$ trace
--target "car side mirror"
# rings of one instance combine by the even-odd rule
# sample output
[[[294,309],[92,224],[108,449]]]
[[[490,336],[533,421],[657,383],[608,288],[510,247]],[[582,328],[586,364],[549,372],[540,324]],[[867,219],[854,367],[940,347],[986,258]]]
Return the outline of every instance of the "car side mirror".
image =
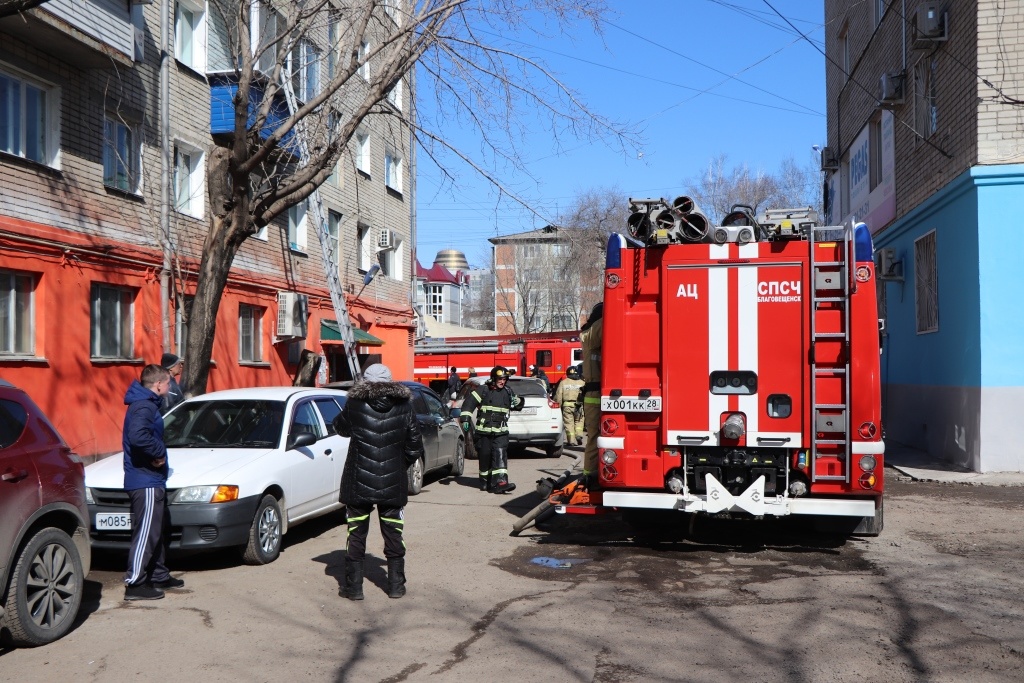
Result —
[[[287,450],[291,450],[316,444],[317,438],[314,434],[307,432],[300,432],[289,436],[286,446],[287,446]]]

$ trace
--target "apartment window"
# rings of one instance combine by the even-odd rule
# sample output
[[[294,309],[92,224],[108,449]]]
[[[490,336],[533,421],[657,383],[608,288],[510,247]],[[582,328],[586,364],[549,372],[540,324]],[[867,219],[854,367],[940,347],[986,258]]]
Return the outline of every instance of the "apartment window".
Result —
[[[357,244],[359,252],[358,259],[358,269],[364,272],[368,271],[373,263],[373,258],[376,252],[376,238],[375,231],[372,231],[369,226],[363,224],[357,225]]]
[[[915,128],[918,135],[923,138],[928,138],[937,131],[937,111],[936,88],[937,59],[933,57],[926,57],[916,64],[914,70],[914,86]]]
[[[534,244],[527,244],[522,247],[524,258],[535,258],[541,256],[541,249],[540,245]]]
[[[122,120],[108,115],[105,119],[103,164],[104,170],[104,182],[106,186],[133,193],[137,191],[139,148],[137,137],[134,128]]]
[[[398,9],[400,0],[384,0],[384,7],[387,14],[395,23],[399,23],[399,14]]]
[[[387,97],[388,102],[394,106],[398,111],[402,111],[403,107],[403,81],[399,80],[393,88],[388,92]]]
[[[844,24],[840,30],[838,37],[838,46],[839,56],[838,54],[839,65],[843,73],[843,81],[848,80],[850,73],[850,59],[848,37],[848,25]]]
[[[299,203],[288,208],[287,212],[288,228],[288,240],[289,248],[295,251],[305,252],[307,248],[307,212],[306,201],[304,200]]]
[[[186,348],[188,333],[188,328],[195,296],[184,296],[181,308],[177,311],[176,320],[176,346],[180,351]],[[182,355],[179,351],[179,355]]]
[[[260,2],[258,6],[258,21],[261,28],[258,61],[258,69],[267,74],[272,73],[277,61],[277,49],[280,44],[278,40],[285,28],[286,23],[279,13],[269,6],[269,3]]]
[[[196,71],[205,72],[206,66],[206,20],[205,3],[199,3],[188,0],[178,0],[176,7],[175,26],[175,56],[178,61]]]
[[[56,152],[58,136],[55,127],[58,90],[40,83],[30,81],[0,70],[0,151],[54,167],[56,163]]]
[[[253,363],[262,361],[262,322],[263,308],[246,304],[240,304],[239,309],[239,361],[244,362],[249,362]]]
[[[570,256],[570,245],[561,243],[557,243],[552,246],[552,256],[558,258],[564,258]]]
[[[305,102],[312,100],[319,92],[319,86],[320,53],[311,41],[302,38],[288,56],[288,70],[291,75],[293,92],[300,101]]]
[[[355,165],[357,170],[362,172],[367,175],[370,175],[370,138],[368,134],[364,133],[357,133],[355,137],[356,146]]]
[[[403,272],[402,268],[404,252],[404,242],[396,238],[394,242],[393,248],[381,250],[377,252],[377,261],[381,268],[381,274],[391,279],[399,280],[403,280]]]
[[[340,13],[336,10],[329,10],[327,31],[328,49],[327,64],[328,80],[331,81],[336,77],[339,58]]]
[[[869,123],[869,189],[873,190],[881,183],[882,169],[882,129],[881,114],[876,114]]]
[[[360,44],[356,59],[361,63],[356,72],[365,80],[369,82],[370,76],[370,67],[369,63],[370,43],[364,40]]]
[[[340,251],[339,247],[340,237],[340,228],[342,220],[342,214],[332,210],[328,210],[328,239],[331,251],[333,255],[332,266],[337,266],[340,261]]]
[[[203,166],[203,154],[198,150],[179,143],[174,148],[174,169],[175,209],[180,212],[196,218],[203,218],[205,177]]]
[[[28,274],[0,271],[0,354],[34,355],[34,310],[33,306],[34,286],[34,277]]]
[[[110,358],[129,359],[133,357],[133,309],[134,291],[130,289],[95,283],[91,287],[91,355],[96,358]]]
[[[938,331],[938,300],[936,254],[936,234],[934,230],[915,240],[914,261],[916,323],[917,333],[926,333]]]
[[[427,313],[432,316],[437,320],[443,322],[444,308],[444,289],[442,285],[427,285],[425,289],[426,293]]]
[[[889,0],[874,0],[874,25],[878,26],[881,22],[887,9],[889,4]]]
[[[401,193],[402,191],[402,159],[392,149],[385,152],[384,164],[385,176],[385,185],[389,188]]]

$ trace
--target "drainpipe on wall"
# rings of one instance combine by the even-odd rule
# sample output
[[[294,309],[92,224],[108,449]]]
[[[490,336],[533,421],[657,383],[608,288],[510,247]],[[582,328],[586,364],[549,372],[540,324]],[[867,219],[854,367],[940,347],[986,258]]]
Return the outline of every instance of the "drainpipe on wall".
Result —
[[[160,104],[160,180],[159,189],[160,223],[163,260],[160,281],[162,336],[162,347],[164,352],[172,352],[170,333],[170,312],[169,305],[170,295],[171,261],[170,257],[171,241],[169,202],[170,183],[169,114],[169,43],[168,39],[170,24],[170,0],[161,0],[159,96]]]
[[[416,303],[416,293],[417,235],[416,181],[417,168],[416,161],[416,144],[414,130],[414,126],[416,119],[415,90],[415,64],[409,72],[410,85],[409,110],[410,121],[409,132],[409,165],[410,179],[409,183],[410,207],[410,240],[412,244],[410,266],[410,304],[413,311],[414,331],[414,342],[420,331],[420,318]]]

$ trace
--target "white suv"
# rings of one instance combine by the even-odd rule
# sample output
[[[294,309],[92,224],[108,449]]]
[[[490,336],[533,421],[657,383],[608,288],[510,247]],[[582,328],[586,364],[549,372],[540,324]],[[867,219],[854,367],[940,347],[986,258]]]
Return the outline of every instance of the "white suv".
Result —
[[[544,383],[538,378],[513,376],[507,381],[507,386],[525,401],[523,410],[511,412],[508,424],[510,445],[525,447],[529,445],[541,447],[551,458],[562,455],[564,440],[563,422],[560,406],[548,397]],[[474,377],[466,380],[451,405],[453,416],[458,414],[465,398],[471,390],[484,384],[488,377]]]

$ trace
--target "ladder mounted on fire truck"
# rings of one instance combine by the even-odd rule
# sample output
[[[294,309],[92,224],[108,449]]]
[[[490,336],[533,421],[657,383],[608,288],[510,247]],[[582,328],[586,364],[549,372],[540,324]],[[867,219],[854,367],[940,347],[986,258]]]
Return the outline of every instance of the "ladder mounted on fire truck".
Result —
[[[361,370],[356,349],[356,342],[338,269],[338,255],[329,234],[327,216],[318,187],[315,188],[309,197],[321,251],[322,263],[345,352],[352,379],[361,379]],[[295,137],[299,148],[301,163],[308,163],[309,157],[308,143],[305,137],[306,127],[305,120],[300,120],[295,129]],[[290,112],[296,112],[298,105],[291,78],[283,79],[283,89]]]
[[[810,469],[812,481],[837,481],[850,482],[851,472],[852,441],[850,408],[851,400],[850,336],[851,324],[850,304],[852,291],[851,280],[853,273],[853,221],[841,226],[825,226],[811,225],[807,230],[810,252],[809,264],[811,277],[810,298],[811,302],[810,325],[810,393],[813,423],[813,435],[810,447]],[[825,403],[819,401],[823,382],[841,383],[842,403]],[[824,243],[840,244],[839,250],[828,250],[832,254],[838,253],[840,260],[817,260],[818,247]],[[840,314],[841,331],[823,331],[825,316],[834,315],[837,308]],[[832,358],[817,352],[822,344],[834,344],[839,342],[839,352]],[[826,468],[827,473],[823,473],[818,461],[838,460],[838,474],[831,468]]]

